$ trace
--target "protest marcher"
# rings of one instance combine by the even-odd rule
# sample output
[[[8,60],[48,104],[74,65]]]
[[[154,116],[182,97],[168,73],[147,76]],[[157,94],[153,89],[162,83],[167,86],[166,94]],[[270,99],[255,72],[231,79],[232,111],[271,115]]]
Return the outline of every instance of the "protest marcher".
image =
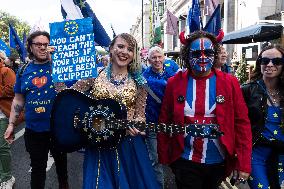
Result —
[[[15,83],[16,79],[16,78],[15,74],[11,68],[5,67],[4,62],[7,57],[4,51],[0,51],[0,137],[0,178],[1,182],[0,187],[2,189],[12,189],[13,186],[15,182],[15,178],[12,176],[11,169],[11,153],[10,146],[3,136],[7,128],[8,120],[10,113],[10,109],[12,100],[14,96],[13,87]]]
[[[184,64],[187,68],[185,72],[180,71],[173,77],[169,79],[166,87],[159,119],[159,122],[167,124],[173,123],[182,127],[188,126],[187,128],[195,131],[174,135],[169,135],[162,133],[158,133],[158,154],[160,163],[169,165],[173,171],[178,189],[194,188],[195,189],[206,189],[217,188],[223,179],[231,174],[234,169],[235,175],[234,179],[237,183],[244,182],[248,179],[251,168],[251,136],[250,123],[248,118],[246,105],[238,82],[236,78],[230,75],[213,68],[218,54],[218,43],[215,36],[207,32],[199,30],[189,34],[183,42],[184,46],[181,52]]]
[[[160,111],[161,106],[161,102],[163,98],[164,92],[167,82],[168,78],[172,77],[179,69],[178,65],[173,61],[170,60],[166,61],[165,60],[163,49],[157,46],[153,46],[155,47],[150,48],[148,54],[148,61],[150,66],[143,72],[143,75],[147,81],[147,84],[156,96],[157,97],[153,97],[148,93],[146,104],[146,122],[149,123],[149,122],[154,123],[158,123],[158,119]],[[163,169],[162,165],[158,163],[157,144],[157,136],[155,132],[148,132],[145,139],[151,162],[155,172],[156,176],[161,188],[164,188],[164,178]]]
[[[91,146],[86,148],[84,164],[84,168],[83,189],[105,188],[112,189],[120,188],[127,189],[155,189],[159,188],[158,184],[155,178],[153,169],[150,162],[145,143],[141,135],[146,134],[133,127],[129,127],[126,135],[116,147],[108,149],[99,149]],[[95,79],[79,80],[73,87],[78,90],[83,91],[91,91],[92,96],[96,99],[100,99],[109,98],[117,100],[127,107],[127,120],[145,121],[145,106],[147,93],[143,87],[145,80],[142,75],[137,43],[133,36],[123,33],[116,36],[112,41],[110,45],[110,62],[106,68]]]
[[[214,63],[214,68],[222,71],[228,73],[230,73],[230,69],[228,65],[226,63],[228,54],[225,48],[221,45],[219,45],[218,52],[218,57],[215,64]]]
[[[11,110],[8,127],[5,133],[5,138],[9,143],[13,143],[13,134],[15,126],[15,123],[21,111],[24,109],[26,121],[26,126],[24,136],[26,149],[30,156],[31,164],[31,189],[44,189],[45,185],[47,163],[49,151],[50,151],[54,159],[59,183],[59,189],[68,189],[67,172],[67,155],[64,153],[58,152],[53,149],[51,144],[50,121],[50,113],[53,101],[56,94],[54,85],[52,81],[51,73],[52,71],[51,66],[51,60],[49,44],[50,40],[50,34],[44,31],[35,31],[28,36],[27,43],[27,49],[31,62],[21,68],[16,77],[16,83],[14,88],[15,94],[12,105]]]
[[[249,183],[251,189],[264,188],[269,188],[274,189],[279,188],[284,178],[283,168],[284,146],[284,73],[283,69],[284,63],[284,50],[282,47],[269,44],[270,45],[265,46],[258,56],[255,69],[252,74],[251,81],[250,83],[243,86],[242,88],[245,100],[248,107],[253,139],[252,144],[253,144],[252,159],[252,171]]]

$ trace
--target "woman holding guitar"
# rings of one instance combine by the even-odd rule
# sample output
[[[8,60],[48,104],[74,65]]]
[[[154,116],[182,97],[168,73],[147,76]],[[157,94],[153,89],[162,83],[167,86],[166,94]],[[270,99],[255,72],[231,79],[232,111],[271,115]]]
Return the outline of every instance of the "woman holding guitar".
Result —
[[[101,148],[88,147],[85,153],[83,187],[85,189],[93,189],[98,188],[115,189],[120,188],[127,189],[131,189],[135,188],[140,189],[155,189],[159,188],[152,169],[144,142],[141,135],[146,134],[133,127],[129,127],[126,132],[126,135],[116,147],[100,149]],[[123,104],[127,110],[127,120],[136,121],[145,121],[145,106],[147,93],[143,87],[145,81],[141,74],[141,67],[139,59],[138,49],[136,40],[130,34],[122,33],[114,38],[110,45],[110,63],[95,79],[81,80],[74,84],[73,88],[83,92],[89,91],[92,97],[99,99],[111,98]]]

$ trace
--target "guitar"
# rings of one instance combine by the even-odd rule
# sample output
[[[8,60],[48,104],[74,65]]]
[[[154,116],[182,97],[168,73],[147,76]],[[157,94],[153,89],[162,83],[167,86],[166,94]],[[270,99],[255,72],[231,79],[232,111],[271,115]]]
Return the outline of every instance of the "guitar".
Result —
[[[58,150],[66,152],[73,152],[87,145],[90,145],[99,148],[112,148],[117,146],[117,145],[125,135],[125,130],[130,127],[134,127],[142,131],[164,132],[171,135],[182,134],[205,138],[217,138],[223,135],[217,124],[190,124],[183,126],[172,124],[160,124],[148,123],[137,121],[126,120],[127,114],[126,107],[122,104],[112,99],[95,99],[92,97],[81,92],[71,89],[65,89],[56,96],[51,115],[51,129],[55,146]]]

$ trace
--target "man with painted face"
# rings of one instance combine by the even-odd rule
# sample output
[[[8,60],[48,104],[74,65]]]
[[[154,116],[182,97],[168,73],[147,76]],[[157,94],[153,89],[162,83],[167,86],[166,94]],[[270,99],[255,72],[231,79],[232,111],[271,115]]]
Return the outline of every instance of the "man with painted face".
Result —
[[[178,189],[205,189],[218,188],[222,180],[234,171],[235,173],[235,182],[245,182],[248,178],[251,168],[251,134],[250,125],[247,108],[243,98],[239,83],[235,77],[215,69],[214,64],[217,57],[217,52],[218,45],[215,37],[207,32],[201,31],[196,31],[187,38],[185,45],[181,52],[184,65],[188,70],[184,72],[180,71],[173,77],[169,79],[166,88],[159,119],[159,122],[167,124],[173,123],[181,127],[187,127],[187,131],[182,134],[170,135],[162,133],[158,133],[158,153],[160,163],[169,165],[173,171]]]

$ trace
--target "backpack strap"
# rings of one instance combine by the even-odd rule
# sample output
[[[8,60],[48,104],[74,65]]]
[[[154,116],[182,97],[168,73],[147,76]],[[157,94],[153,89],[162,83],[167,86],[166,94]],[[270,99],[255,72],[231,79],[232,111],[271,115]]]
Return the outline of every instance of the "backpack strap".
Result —
[[[23,77],[22,76],[24,72],[28,66],[32,61],[28,61],[30,62],[26,62],[20,69],[19,73],[19,77]]]

